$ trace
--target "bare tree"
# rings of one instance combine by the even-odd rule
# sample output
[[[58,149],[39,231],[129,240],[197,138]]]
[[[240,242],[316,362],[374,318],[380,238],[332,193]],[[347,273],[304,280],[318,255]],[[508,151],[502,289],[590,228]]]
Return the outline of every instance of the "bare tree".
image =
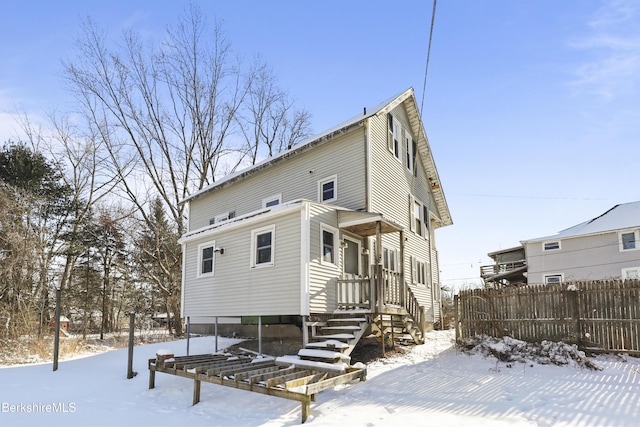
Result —
[[[65,65],[67,80],[78,96],[93,131],[104,144],[109,156],[112,173],[119,178],[120,188],[149,229],[153,227],[154,219],[150,215],[149,202],[158,196],[178,236],[185,232],[185,205],[180,202],[192,193],[215,181],[218,167],[224,156],[238,150],[228,142],[235,122],[234,117],[248,92],[251,76],[243,75],[218,22],[210,27],[197,7],[191,6],[175,27],[168,29],[164,42],[158,47],[144,43],[139,35],[131,31],[125,31],[119,46],[109,47],[107,36],[90,20],[86,22],[82,36],[78,41],[78,59]],[[177,259],[157,258],[158,262],[168,262],[157,267],[167,276],[155,282],[169,286],[168,295],[179,295],[179,278],[174,280],[173,265],[181,265],[179,251],[175,251]],[[181,328],[177,327],[175,332],[181,335]],[[179,309],[174,315],[180,319]]]
[[[285,91],[279,87],[277,80],[271,69],[257,57],[254,66],[253,77],[246,101],[243,105],[237,118],[245,143],[245,151],[242,160],[248,160],[250,164],[254,164],[261,158],[270,157],[292,147],[296,143],[309,136],[310,132],[310,114],[304,109],[294,110],[294,103]]]

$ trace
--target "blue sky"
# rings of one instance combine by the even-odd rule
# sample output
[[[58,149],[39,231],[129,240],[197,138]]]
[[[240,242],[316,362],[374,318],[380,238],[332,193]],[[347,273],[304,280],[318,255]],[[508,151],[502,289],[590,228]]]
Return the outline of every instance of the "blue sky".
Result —
[[[459,288],[479,283],[479,265],[489,263],[486,253],[518,245],[520,240],[548,235],[603,213],[615,204],[640,200],[640,180],[637,173],[640,156],[640,3],[636,1],[528,0],[451,0],[438,2],[426,90],[423,86],[432,4],[428,1],[234,1],[197,1],[209,19],[221,19],[234,49],[247,59],[260,53],[298,104],[311,112],[313,130],[319,132],[361,112],[364,106],[372,106],[413,86],[420,106],[424,94],[423,119],[455,225],[437,231],[443,284]],[[89,15],[115,38],[124,28],[132,28],[149,37],[158,39],[188,2],[178,1],[28,1],[0,0],[0,24],[3,40],[0,44],[0,142],[21,137],[13,116],[22,111],[37,119],[52,109],[65,112],[74,106],[60,78],[61,60],[74,57],[73,38],[79,34],[81,21]]]

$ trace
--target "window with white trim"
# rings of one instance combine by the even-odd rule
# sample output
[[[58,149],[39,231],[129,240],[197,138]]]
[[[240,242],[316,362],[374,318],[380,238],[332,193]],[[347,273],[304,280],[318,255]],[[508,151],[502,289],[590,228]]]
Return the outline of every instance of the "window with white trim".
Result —
[[[408,129],[403,129],[402,136],[403,140],[403,144],[405,152],[405,165],[408,171],[417,176],[416,163],[417,146],[412,137]]]
[[[198,245],[198,266],[197,277],[202,277],[213,276],[214,272],[215,256],[215,241],[211,241]]]
[[[337,200],[337,175],[334,175],[318,181],[318,202],[332,202]]]
[[[226,221],[235,217],[235,211],[231,211],[218,215],[209,221],[210,226],[211,225],[216,224]]]
[[[639,243],[640,238],[638,229],[634,231],[625,231],[619,233],[619,241],[620,251],[636,250],[640,248]]]
[[[623,280],[632,279],[640,279],[640,267],[633,267],[629,268],[623,268],[621,271],[621,276]]]
[[[547,284],[555,284],[560,283],[564,281],[563,274],[553,274],[551,275],[545,275],[544,278],[544,283]]]
[[[251,268],[274,266],[275,240],[275,225],[271,225],[250,231],[252,240],[251,245]]]
[[[400,152],[401,148],[401,142],[400,138],[401,128],[399,121],[395,120],[392,114],[388,112],[388,148],[391,153],[395,156],[398,161],[401,161],[401,156]]]
[[[416,257],[412,257],[412,279],[414,284],[419,285],[428,285],[430,278],[430,270],[429,272],[430,264],[422,259]]]
[[[383,268],[393,271],[399,271],[397,262],[398,258],[398,249],[390,249],[383,246]]]
[[[561,246],[560,241],[551,241],[549,242],[543,242],[543,251],[560,250],[561,248]]]
[[[338,230],[325,224],[320,224],[321,258],[321,264],[329,264],[336,267],[338,263],[337,261],[338,237]]]
[[[428,238],[428,234],[427,232],[428,228],[427,221],[429,220],[428,207],[410,195],[410,230],[416,234],[423,237]]]
[[[262,200],[262,207],[265,208],[274,206],[278,205],[282,203],[282,194],[280,193],[269,197]]]

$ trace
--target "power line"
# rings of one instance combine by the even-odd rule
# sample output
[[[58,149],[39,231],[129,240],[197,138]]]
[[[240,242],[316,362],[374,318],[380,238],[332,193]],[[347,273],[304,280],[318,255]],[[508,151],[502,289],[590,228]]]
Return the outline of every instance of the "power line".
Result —
[[[431,21],[431,23],[429,39],[427,56],[424,79],[422,97],[420,110],[422,113],[423,109],[424,101],[426,89],[426,85],[428,69],[430,57],[431,46],[432,42],[434,25],[435,19],[436,6],[437,0],[434,0]]]

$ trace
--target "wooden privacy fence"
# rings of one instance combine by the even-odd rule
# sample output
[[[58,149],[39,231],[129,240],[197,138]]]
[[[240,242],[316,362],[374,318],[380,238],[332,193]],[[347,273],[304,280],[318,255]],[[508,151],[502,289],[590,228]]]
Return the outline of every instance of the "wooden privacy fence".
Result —
[[[560,341],[577,344],[580,348],[592,351],[640,354],[640,280],[618,280],[591,282],[576,282],[548,285],[532,285],[512,288],[492,289],[477,289],[461,291],[454,299],[455,313],[456,339],[467,338],[479,335],[499,337],[508,336],[525,341],[538,342],[545,340]]]

